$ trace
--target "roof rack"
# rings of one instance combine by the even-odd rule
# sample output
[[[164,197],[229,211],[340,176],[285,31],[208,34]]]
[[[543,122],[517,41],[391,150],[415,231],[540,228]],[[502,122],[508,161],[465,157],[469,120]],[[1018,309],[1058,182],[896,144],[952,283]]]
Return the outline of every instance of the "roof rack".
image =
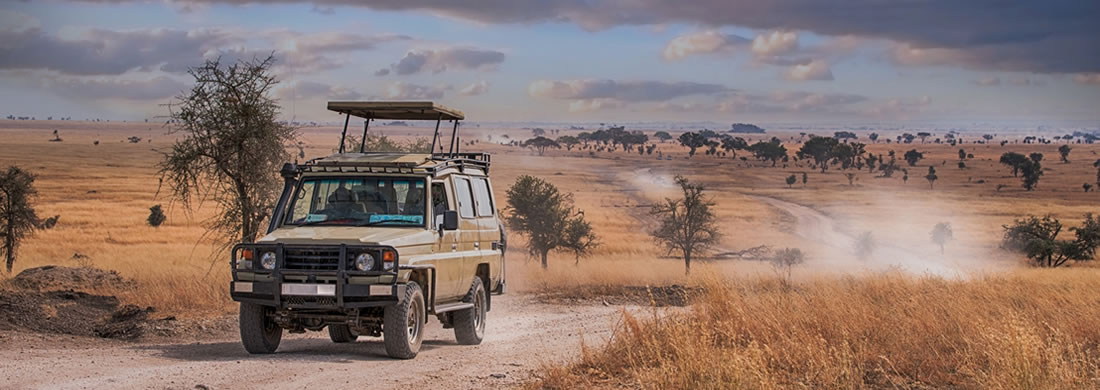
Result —
[[[447,154],[455,158],[459,153],[458,129],[460,120],[464,120],[464,115],[461,111],[453,109],[428,101],[333,101],[328,103],[327,109],[346,115],[338,151],[344,154],[346,136],[351,115],[366,119],[359,149],[359,153],[365,153],[365,144],[370,122],[375,119],[394,120],[435,120],[436,124],[430,149],[432,154],[442,154],[442,144],[438,142],[440,125],[443,120],[453,122],[452,136]],[[440,151],[436,152],[436,145],[439,145]]]
[[[487,153],[437,153],[429,155],[423,154],[424,159],[415,161],[372,160],[368,157],[377,157],[398,154],[386,152],[369,152],[353,154],[339,154],[311,159],[297,166],[298,171],[325,172],[361,172],[394,173],[433,172],[449,168],[456,168],[463,172],[467,167],[481,169],[488,173],[491,162],[491,156]],[[355,156],[369,158],[360,160]]]

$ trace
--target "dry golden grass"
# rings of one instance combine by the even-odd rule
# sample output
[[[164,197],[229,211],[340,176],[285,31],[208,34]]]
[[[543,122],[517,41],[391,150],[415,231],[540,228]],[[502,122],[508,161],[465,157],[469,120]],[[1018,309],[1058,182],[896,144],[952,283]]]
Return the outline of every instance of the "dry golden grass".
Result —
[[[709,186],[725,235],[720,249],[737,250],[764,244],[776,247],[800,247],[811,256],[806,266],[794,272],[799,280],[811,278],[819,271],[850,272],[825,261],[837,254],[793,233],[794,221],[789,213],[761,202],[757,196],[783,199],[822,211],[851,233],[872,230],[881,242],[903,243],[919,256],[972,269],[1012,269],[1020,264],[1019,257],[995,249],[1000,225],[1026,213],[1051,213],[1073,224],[1085,211],[1093,211],[1100,193],[1082,193],[1080,183],[1095,179],[1094,161],[1100,145],[1075,145],[1070,165],[1057,162],[1056,145],[962,145],[977,156],[964,171],[952,166],[958,149],[943,145],[870,145],[875,154],[914,148],[927,152],[928,158],[911,171],[912,180],[880,179],[863,172],[852,187],[842,173],[832,170],[823,174],[794,163],[773,168],[767,164],[704,156],[687,159],[687,150],[667,142],[657,148],[675,159],[657,161],[655,157],[622,152],[590,154],[582,150],[554,150],[541,157],[531,151],[487,142],[488,137],[522,139],[531,136],[526,130],[469,128],[467,138],[481,141],[462,150],[492,152],[494,189],[502,207],[506,188],[522,173],[544,177],[572,196],[593,225],[602,242],[593,255],[574,267],[570,255],[552,254],[550,270],[544,271],[525,257],[522,238],[512,233],[508,267],[512,291],[551,291],[583,286],[698,284],[683,275],[682,262],[662,258],[666,253],[647,235],[653,220],[647,215],[649,203],[676,192],[669,186],[671,175],[682,174]],[[30,237],[20,249],[15,271],[47,264],[75,265],[74,253],[88,255],[93,266],[114,270],[140,283],[137,290],[118,293],[124,301],[183,316],[201,316],[233,312],[235,307],[228,297],[229,265],[201,224],[213,211],[205,206],[190,215],[157,192],[157,149],[164,150],[174,139],[160,124],[4,121],[0,123],[0,166],[19,165],[37,174],[38,209],[40,216],[62,215],[57,227]],[[1024,192],[1008,171],[995,162],[1000,153],[1010,150],[1021,152],[1041,151],[1047,155],[1047,173],[1036,192]],[[771,277],[771,268],[756,262],[717,261],[695,265],[696,270],[727,276]],[[306,159],[330,154],[338,139],[336,128],[305,129]],[[932,226],[941,220],[954,224],[957,239],[942,257],[926,238]],[[144,224],[150,206],[160,203],[168,208],[168,222],[157,230]],[[383,127],[371,129],[401,139],[430,134],[426,128]],[[934,191],[921,178],[928,162],[943,163]],[[784,176],[809,171],[810,183],[804,188],[786,189]],[[65,142],[47,142],[53,129],[59,129]],[[132,134],[153,141],[134,144],[122,142]],[[996,184],[1010,185],[998,193]]]
[[[1100,385],[1100,336],[1095,327],[1100,311],[1098,270],[1067,269],[1052,271],[1024,271],[956,281],[889,273],[871,276],[812,279],[789,286],[778,279],[710,278],[705,296],[686,313],[656,314],[643,319],[625,313],[621,327],[605,348],[584,350],[580,360],[572,365],[546,367],[532,388],[597,388],[620,387],[665,388],[952,388],[1054,389],[1093,388]]]

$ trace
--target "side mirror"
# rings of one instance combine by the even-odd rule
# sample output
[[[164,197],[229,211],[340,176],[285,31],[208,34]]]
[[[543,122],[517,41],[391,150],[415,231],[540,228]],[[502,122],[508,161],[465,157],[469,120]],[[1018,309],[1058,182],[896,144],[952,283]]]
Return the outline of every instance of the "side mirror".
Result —
[[[450,231],[457,230],[459,225],[458,221],[458,215],[457,211],[452,210],[448,210],[443,213],[443,217],[442,230],[446,231]]]

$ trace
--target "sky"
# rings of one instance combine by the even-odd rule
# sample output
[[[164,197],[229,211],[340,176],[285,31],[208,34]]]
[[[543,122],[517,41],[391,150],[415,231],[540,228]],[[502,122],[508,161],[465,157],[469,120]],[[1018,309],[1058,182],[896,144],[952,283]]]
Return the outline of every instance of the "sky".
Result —
[[[186,71],[212,58],[230,62],[276,55],[273,71],[281,82],[272,93],[281,102],[286,120],[336,121],[336,114],[324,111],[327,100],[432,100],[464,111],[472,121],[623,122],[884,123],[895,121],[974,123],[998,121],[1094,127],[1100,124],[1100,2],[1083,0],[1012,1],[994,0],[686,0],[318,0],[314,1],[190,0],[0,0],[0,115],[138,120],[165,116],[168,103],[194,83]]]

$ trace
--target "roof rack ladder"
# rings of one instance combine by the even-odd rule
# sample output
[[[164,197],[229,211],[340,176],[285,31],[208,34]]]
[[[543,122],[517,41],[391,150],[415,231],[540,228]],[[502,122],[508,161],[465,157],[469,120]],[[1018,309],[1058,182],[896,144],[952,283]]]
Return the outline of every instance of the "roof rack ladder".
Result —
[[[451,154],[451,158],[453,158],[457,155],[459,147],[457,140],[457,130],[459,126],[459,120],[453,120],[454,124],[452,135],[451,143],[449,153]]]
[[[346,116],[345,122],[342,133],[338,151],[340,153],[344,153],[345,147],[345,140],[347,131],[347,127],[350,120],[350,112]]]
[[[369,123],[373,120],[370,118],[366,118],[364,125],[363,135],[362,136],[360,148],[360,153],[365,153],[365,142],[367,138],[367,134],[369,129]]]
[[[430,153],[435,154],[435,147],[437,144],[437,140],[439,136],[439,128],[440,124],[443,114],[441,113],[438,118],[436,124],[431,146]],[[441,142],[439,145],[441,149],[442,147]]]

